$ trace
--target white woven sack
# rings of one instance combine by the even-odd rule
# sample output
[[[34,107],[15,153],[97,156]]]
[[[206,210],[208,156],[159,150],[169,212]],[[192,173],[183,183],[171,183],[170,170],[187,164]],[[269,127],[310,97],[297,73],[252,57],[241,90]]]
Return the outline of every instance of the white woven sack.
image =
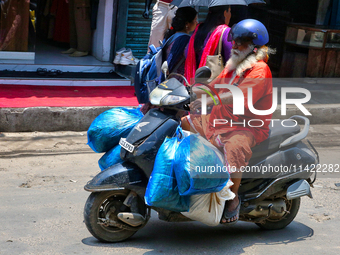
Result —
[[[225,204],[225,201],[235,199],[235,194],[229,188],[234,184],[230,179],[224,188],[219,192],[207,194],[199,195],[194,195],[190,197],[190,208],[189,212],[182,212],[183,215],[193,220],[201,222],[209,226],[215,226],[219,225],[223,212]]]

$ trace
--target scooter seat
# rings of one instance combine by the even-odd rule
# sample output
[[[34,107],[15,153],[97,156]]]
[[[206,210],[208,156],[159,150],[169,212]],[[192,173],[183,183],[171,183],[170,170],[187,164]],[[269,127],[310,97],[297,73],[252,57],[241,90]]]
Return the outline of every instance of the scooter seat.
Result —
[[[279,147],[282,142],[288,138],[300,132],[300,126],[295,124],[297,123],[292,120],[286,120],[284,123],[285,126],[282,125],[282,122],[275,122],[273,128],[271,123],[270,126],[269,137],[264,141],[258,145],[252,148],[252,150],[253,154],[251,159],[253,160],[259,158],[264,157],[275,152],[279,150]]]

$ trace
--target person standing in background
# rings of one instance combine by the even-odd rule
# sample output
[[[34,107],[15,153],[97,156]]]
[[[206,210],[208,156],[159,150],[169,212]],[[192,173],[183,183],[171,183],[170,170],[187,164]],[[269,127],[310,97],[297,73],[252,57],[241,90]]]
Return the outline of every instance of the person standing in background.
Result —
[[[152,10],[152,16],[153,14],[152,21],[150,35],[148,46],[153,44],[156,48],[160,46],[159,40],[163,40],[164,33],[171,28],[172,19],[173,19],[178,8],[175,6],[171,5],[172,0],[157,0]],[[151,6],[152,0],[145,0],[145,10],[142,16],[147,19],[149,18],[149,11]]]
[[[182,34],[172,42],[165,50],[163,48],[163,61],[168,61],[168,72],[170,73],[175,72],[179,74],[184,75],[185,54],[185,50],[189,42],[190,38],[189,34],[194,31],[198,23],[197,20],[198,19],[197,12],[194,8],[190,7],[182,7],[177,10],[175,16],[172,21],[171,28],[166,31],[164,38],[163,44],[172,36],[176,34]]]
[[[207,55],[215,55],[217,47],[223,31],[225,29],[222,39],[222,50],[221,54],[225,63],[228,61],[232,47],[232,43],[227,40],[230,29],[228,25],[231,17],[231,9],[229,5],[224,5],[222,6],[218,6],[210,7],[208,14],[204,22],[198,25],[195,31],[191,37],[188,48],[187,58],[185,64],[185,76],[189,82],[195,75],[196,69],[206,65]]]
[[[87,56],[91,49],[92,42],[91,19],[90,0],[64,0],[69,2],[70,27],[70,49],[61,53],[66,54],[71,54],[68,56],[74,57],[78,57]]]
[[[30,0],[11,0],[9,1],[0,1],[0,51],[19,51],[26,52],[28,49],[29,23],[29,8]]]
[[[163,48],[162,62],[167,61],[168,65],[168,72],[172,74],[172,72],[184,75],[185,50],[190,38],[189,33],[195,30],[197,23],[197,12],[194,8],[188,7],[183,7],[178,9],[175,16],[172,21],[172,27],[165,32],[163,43],[165,44],[173,36],[178,36],[174,40]],[[142,105],[141,112],[145,115],[151,108],[158,108],[157,106],[153,106],[150,102]],[[160,77],[156,78],[157,84],[165,80],[165,75],[162,73]],[[178,81],[182,82],[181,77]]]

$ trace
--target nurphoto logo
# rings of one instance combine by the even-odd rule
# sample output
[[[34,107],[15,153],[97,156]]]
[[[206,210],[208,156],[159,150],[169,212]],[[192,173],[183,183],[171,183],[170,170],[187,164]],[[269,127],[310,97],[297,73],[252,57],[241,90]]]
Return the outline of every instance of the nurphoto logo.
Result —
[[[309,116],[313,115],[302,105],[307,102],[311,99],[311,95],[310,91],[304,88],[290,87],[282,87],[281,90],[281,115],[286,116],[286,111],[287,105],[294,105],[300,109],[304,115]],[[233,115],[244,115],[245,106],[244,105],[244,95],[241,89],[234,85],[221,84],[217,84],[213,87],[220,89],[229,89],[232,95],[233,99]],[[252,88],[248,88],[248,107],[251,113],[262,116],[272,114],[277,109],[278,101],[278,89],[275,87],[273,87],[273,96],[272,105],[270,109],[266,110],[259,110],[254,108],[253,101],[252,92]],[[203,94],[201,98],[202,105],[201,107],[202,111],[202,115],[207,115],[207,95]],[[305,98],[300,98],[288,99],[287,96],[288,93],[301,93],[305,95]],[[210,94],[211,98],[213,96]]]

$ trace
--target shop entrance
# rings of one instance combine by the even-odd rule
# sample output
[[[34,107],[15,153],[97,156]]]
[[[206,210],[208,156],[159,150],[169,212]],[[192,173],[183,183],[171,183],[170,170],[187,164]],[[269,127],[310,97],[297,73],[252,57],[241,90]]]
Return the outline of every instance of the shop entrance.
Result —
[[[14,64],[21,65],[21,70],[33,70],[45,65],[53,65],[53,68],[63,67],[63,71],[89,71],[89,66],[101,67],[108,70],[113,69],[111,47],[112,21],[114,13],[114,0],[106,0],[104,1],[94,0],[5,0],[0,0],[1,5],[0,28],[0,62],[2,69]],[[72,43],[72,37],[76,39],[76,44]],[[67,53],[70,48],[76,49]],[[98,12],[102,15],[98,18]],[[73,12],[68,12],[72,8]]]

